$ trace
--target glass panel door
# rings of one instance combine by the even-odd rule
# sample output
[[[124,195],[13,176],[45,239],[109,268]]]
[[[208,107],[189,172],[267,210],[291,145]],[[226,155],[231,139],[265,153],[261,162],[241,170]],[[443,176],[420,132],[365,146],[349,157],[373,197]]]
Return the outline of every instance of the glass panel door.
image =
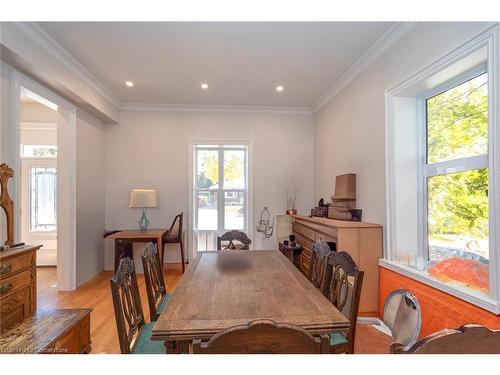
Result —
[[[247,147],[243,145],[197,145],[194,151],[195,180],[194,205],[195,209],[194,216],[194,231],[195,247],[196,251],[216,250],[216,238],[229,230],[235,230],[247,231],[248,222],[247,217],[247,204],[248,198],[247,179]]]

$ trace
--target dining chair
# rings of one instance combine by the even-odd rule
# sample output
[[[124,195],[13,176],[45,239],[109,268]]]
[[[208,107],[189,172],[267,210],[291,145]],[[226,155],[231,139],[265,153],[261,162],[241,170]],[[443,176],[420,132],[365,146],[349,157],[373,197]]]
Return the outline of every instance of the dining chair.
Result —
[[[241,231],[235,230],[227,232],[222,235],[217,237],[217,250],[233,249],[242,250],[249,250],[249,246],[251,243],[251,241],[245,233]],[[228,244],[223,246],[222,244],[223,240],[225,242],[229,242]],[[238,241],[240,244],[235,243],[232,241]]]
[[[398,354],[500,354],[500,330],[491,330],[487,327],[475,324],[467,324],[455,329],[445,329],[430,335],[418,341],[407,350],[405,351],[402,346],[398,345],[393,347],[393,353]]]
[[[190,353],[195,354],[329,354],[329,340],[328,335],[324,334],[319,337],[314,337],[309,333],[301,328],[293,325],[285,324],[279,324],[271,320],[255,320],[246,324],[235,326],[219,333],[214,336],[207,342],[202,342],[198,339],[195,339],[190,346]]]
[[[120,347],[122,354],[156,354],[165,353],[163,342],[151,340],[151,333],[154,323],[145,323],[140,297],[134,263],[132,259],[128,258],[123,258],[120,262],[117,272],[110,281],[116,322]]]
[[[417,340],[420,332],[422,320],[420,306],[415,296],[407,290],[399,289],[392,292],[387,298],[384,305],[383,316],[383,323],[388,327],[392,334],[392,342],[390,348],[390,352],[394,354],[396,350],[408,350]]]
[[[157,245],[149,241],[142,256],[142,261],[146,287],[151,322],[156,321],[166,306],[170,298],[170,294],[167,293],[158,251],[157,251]]]
[[[180,251],[182,266],[182,272],[185,273],[185,265],[184,242],[183,219],[183,212],[179,213],[181,214],[176,215],[171,225],[170,229],[166,233],[163,238],[163,243],[164,249],[160,250],[165,252],[166,245],[171,244],[178,243],[180,247]]]
[[[327,268],[331,277],[328,285],[327,294],[329,300],[349,321],[350,325],[349,330],[346,334],[334,333],[330,335],[330,353],[344,353],[353,354],[358,313],[362,286],[363,282],[364,272],[360,270],[350,255],[346,252],[334,252],[328,259],[328,264]]]
[[[328,280],[331,275],[327,266],[329,256],[333,253],[333,252],[327,242],[323,240],[319,240],[314,243],[310,263],[309,273],[308,277],[314,286],[319,289],[322,294],[326,296]]]

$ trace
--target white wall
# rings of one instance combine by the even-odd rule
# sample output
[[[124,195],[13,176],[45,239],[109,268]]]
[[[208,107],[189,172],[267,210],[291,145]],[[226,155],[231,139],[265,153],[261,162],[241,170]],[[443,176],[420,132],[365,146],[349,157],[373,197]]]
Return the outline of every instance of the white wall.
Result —
[[[385,224],[385,92],[472,37],[489,25],[488,23],[474,23],[420,23],[394,46],[385,53],[372,65],[337,95],[314,116],[314,198],[329,197],[333,192],[335,175],[350,172],[357,174],[357,206],[363,210],[363,221]]]
[[[147,210],[151,228],[169,227],[175,215],[181,211],[188,215],[188,140],[220,139],[253,141],[253,222],[257,220],[263,207],[268,206],[272,214],[284,213],[286,206],[286,188],[294,180],[298,182],[297,206],[299,212],[307,213],[313,205],[313,191],[312,187],[313,173],[313,137],[312,116],[304,114],[278,114],[195,112],[157,112],[123,111],[120,116],[120,124],[112,127],[106,133],[106,229],[137,228],[140,211],[128,208],[130,189],[135,188],[153,188],[158,190],[159,207]],[[275,247],[274,239],[266,240],[254,233],[254,243],[257,248]],[[113,245],[110,239],[106,245],[106,269],[113,269]],[[178,250],[173,247],[166,253],[166,261],[178,261]]]
[[[103,233],[105,218],[105,206],[104,202],[105,190],[105,173],[104,162],[105,158],[104,137],[106,125],[91,115],[82,110],[77,109],[76,120],[76,166],[77,170],[76,177],[76,280],[77,287],[97,274],[104,269],[104,256]]]

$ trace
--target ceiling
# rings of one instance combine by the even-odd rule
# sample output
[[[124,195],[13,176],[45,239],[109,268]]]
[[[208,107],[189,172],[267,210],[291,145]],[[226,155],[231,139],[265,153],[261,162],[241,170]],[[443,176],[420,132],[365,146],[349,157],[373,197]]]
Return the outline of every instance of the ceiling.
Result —
[[[386,22],[290,22],[242,23],[212,22],[186,23],[164,22],[43,22],[37,24],[77,60],[124,103],[138,103],[159,104],[311,107],[382,35],[393,24]],[[280,93],[275,90],[277,85],[284,85],[284,91]],[[200,85],[205,82],[209,84],[208,90],[201,90]],[[124,85],[127,80],[135,82],[133,88]]]

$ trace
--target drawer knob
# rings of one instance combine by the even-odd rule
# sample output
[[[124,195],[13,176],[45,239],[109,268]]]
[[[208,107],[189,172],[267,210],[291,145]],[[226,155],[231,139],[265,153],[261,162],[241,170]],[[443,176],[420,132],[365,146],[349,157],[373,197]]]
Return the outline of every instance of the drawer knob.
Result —
[[[0,285],[0,294],[4,294],[8,292],[12,289],[13,285],[13,284],[9,282],[10,283],[5,283]]]
[[[2,264],[0,264],[0,275],[3,275],[9,273],[12,269],[12,265],[4,263]]]

